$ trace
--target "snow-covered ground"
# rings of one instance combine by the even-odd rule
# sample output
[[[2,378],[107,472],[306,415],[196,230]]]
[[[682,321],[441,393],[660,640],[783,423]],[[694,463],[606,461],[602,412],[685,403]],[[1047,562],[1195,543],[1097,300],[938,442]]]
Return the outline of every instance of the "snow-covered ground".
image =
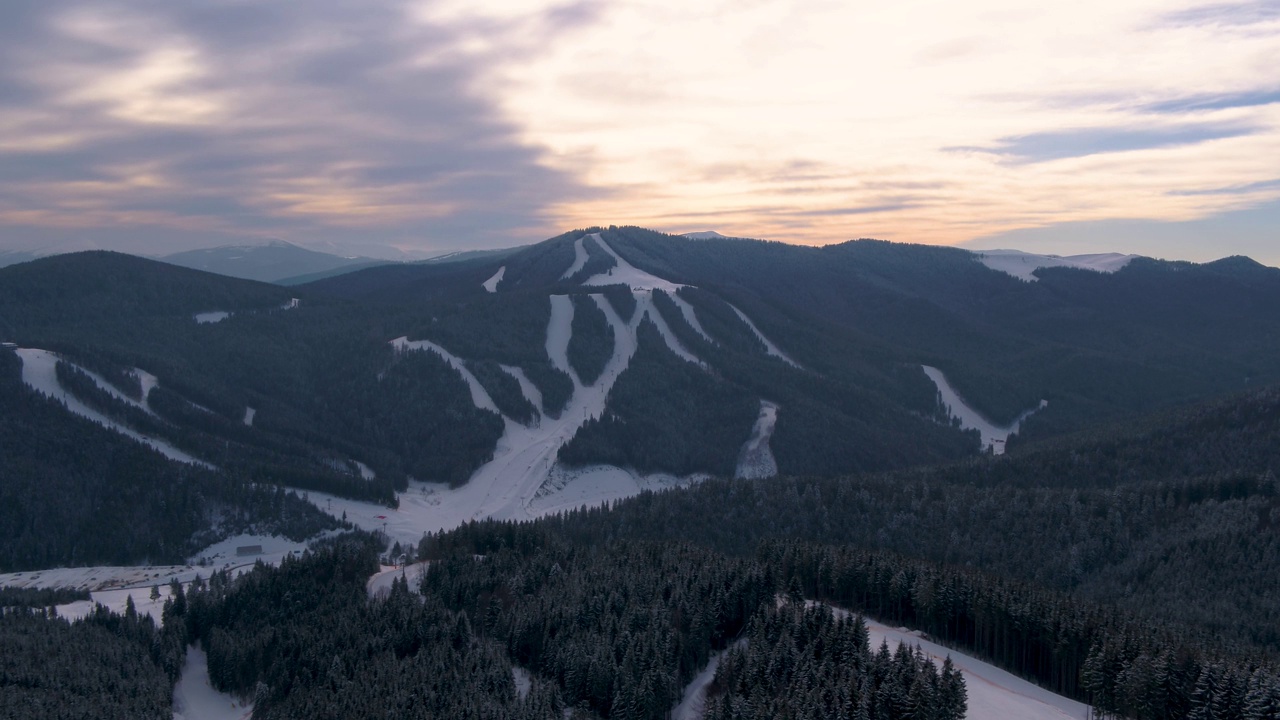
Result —
[[[911,648],[917,647],[939,667],[947,656],[964,677],[968,700],[967,720],[1090,720],[1089,706],[1054,693],[986,662],[930,641],[925,634],[902,627],[894,628],[864,617],[869,634],[870,649],[874,652],[887,640],[891,652],[904,642]],[[830,606],[837,617],[848,617],[854,614],[846,609]],[[808,605],[818,604],[813,601],[807,601]]]
[[[429,562],[424,561],[402,566],[381,566],[380,571],[371,576],[367,582],[366,586],[369,597],[374,598],[381,597],[389,594],[393,583],[402,577],[406,579],[410,593],[419,593],[419,584]]]
[[[674,296],[676,290],[684,286],[658,277],[635,267],[621,257],[596,233],[591,236],[599,245],[615,259],[617,265],[608,272],[595,275],[582,283],[587,286],[603,286],[619,284],[626,284],[634,290],[662,290]]]
[[[505,266],[501,266],[496,273],[483,283],[483,286],[488,293],[495,293],[498,285],[505,275]]]
[[[684,318],[689,325],[705,339],[713,344],[717,344],[716,342],[703,327],[698,320],[694,308],[677,293],[669,295],[680,310]]]
[[[738,479],[759,479],[773,477],[778,471],[776,462],[769,443],[776,424],[778,405],[761,399],[760,413],[753,428],[752,435],[743,446],[739,454],[735,475]]]
[[[1068,256],[1042,255],[1015,250],[989,250],[975,252],[976,259],[988,267],[1028,282],[1035,282],[1039,279],[1033,274],[1036,269],[1047,267],[1067,267],[1109,273],[1118,271],[1139,256],[1116,253],[1090,254]]]
[[[725,650],[712,653],[707,664],[685,688],[681,700],[671,712],[671,720],[702,720],[706,695],[706,689],[714,679],[719,664],[724,654],[734,649],[745,646],[747,640],[743,638]]]
[[[197,324],[204,324],[221,322],[231,316],[231,312],[221,311],[211,311],[209,312],[198,313],[193,316]]]
[[[686,348],[680,342],[653,303],[651,290],[634,290],[633,294],[637,301],[636,317],[642,317],[647,316],[654,324],[670,350],[683,359],[707,369],[707,365]]]
[[[566,295],[552,295],[550,299],[551,305],[551,315],[545,345],[548,356],[555,368],[569,375],[576,387],[582,384],[576,373],[567,360],[567,350],[571,335],[571,329],[574,310],[572,299]]]
[[[950,656],[953,664],[962,674],[966,684],[968,703],[967,720],[1090,720],[1089,706],[1056,694],[985,662],[927,640],[920,633],[902,628],[893,628],[867,620],[871,649],[876,650],[887,639],[891,651],[904,641],[910,647],[919,646],[923,652],[940,667],[945,657]]]
[[[527,669],[513,665],[512,669],[513,683],[518,697],[523,700],[527,697],[532,688],[532,677]]]
[[[924,371],[937,387],[944,405],[952,417],[959,419],[963,429],[976,429],[981,433],[983,449],[990,448],[994,455],[1004,454],[1007,440],[1010,435],[1017,432],[1024,420],[1033,413],[1048,405],[1047,401],[1042,400],[1038,407],[1027,410],[1007,426],[1000,426],[990,421],[967,403],[954,389],[940,370],[930,366],[922,366]]]
[[[251,407],[246,407],[245,413],[243,419],[243,424],[247,426],[252,426],[256,413],[256,409]]]
[[[229,695],[220,692],[212,688],[208,672],[206,653],[197,646],[193,645],[188,648],[180,677],[174,688],[173,703],[173,720],[246,720],[252,716],[253,703],[242,702]]]
[[[778,358],[790,365],[797,368],[802,367],[786,354],[775,344],[766,337],[750,319],[746,314],[735,306],[729,305],[733,311],[749,328],[764,345],[766,349],[767,354]]]
[[[296,309],[300,307],[300,302],[301,302],[299,298],[292,298],[288,301],[279,307],[281,308],[279,309],[286,310]]]
[[[577,239],[574,244],[575,258],[573,262],[560,278],[562,280],[568,279],[583,268],[588,258],[588,255],[584,246],[584,240],[586,235]]]
[[[390,342],[398,350],[429,350],[439,355],[449,363],[462,377],[467,384],[474,404],[478,408],[500,414],[498,408],[482,385],[466,367],[464,362],[438,345],[426,340],[408,341],[407,337],[403,336]]]
[[[56,368],[60,356],[50,351],[28,348],[19,348],[14,350],[23,362],[22,375],[23,381],[32,388],[54,399],[61,401],[70,411],[149,446],[171,459],[212,468],[210,464],[193,457],[163,440],[143,435],[88,406],[63,388],[57,381]],[[128,397],[100,378],[91,374],[101,388],[124,401],[150,412],[148,407]]]

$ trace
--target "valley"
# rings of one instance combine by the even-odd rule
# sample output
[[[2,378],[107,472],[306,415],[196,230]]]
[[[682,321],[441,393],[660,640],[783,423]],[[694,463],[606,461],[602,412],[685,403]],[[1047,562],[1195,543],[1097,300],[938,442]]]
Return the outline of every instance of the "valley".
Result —
[[[1259,590],[1276,567],[1276,467],[1267,442],[1280,434],[1280,354],[1271,302],[1280,302],[1280,273],[1244,262],[1180,264],[1129,257],[1060,258],[858,242],[818,249],[712,237],[690,240],[636,228],[587,228],[496,256],[358,269],[285,289],[98,252],[0,268],[1,447],[10,461],[0,484],[1,586],[21,594],[70,589],[90,596],[54,604],[72,634],[163,618],[165,625],[120,634],[121,643],[148,637],[157,673],[169,673],[176,713],[288,716],[321,701],[284,691],[308,670],[254,644],[298,622],[348,679],[366,672],[334,645],[359,635],[396,648],[377,669],[419,677],[422,667],[394,664],[407,616],[474,638],[469,644],[414,640],[409,655],[503,679],[472,705],[522,717],[569,712],[585,719],[689,712],[701,683],[714,706],[761,649],[738,642],[748,632],[804,633],[804,619],[772,614],[770,597],[783,592],[868,613],[870,646],[920,643],[935,663],[950,653],[968,688],[968,717],[1086,717],[1089,705],[1130,714],[1149,690],[1117,685],[1175,654],[1186,662],[1158,671],[1186,700],[1202,677],[1241,688],[1221,704],[1270,695],[1280,607]],[[571,641],[531,630],[565,623],[569,607],[605,622]],[[614,643],[607,677],[587,682],[572,661]],[[422,701],[442,713],[477,689],[462,677]],[[664,573],[692,582],[667,604],[645,605]],[[365,707],[378,707],[378,679],[366,677]],[[288,591],[296,611],[265,610]],[[1195,604],[1212,586],[1227,604]],[[378,566],[403,555],[411,574]],[[237,546],[260,546],[252,560],[232,557]],[[667,627],[640,617],[676,612]],[[616,636],[621,618],[644,631]]]

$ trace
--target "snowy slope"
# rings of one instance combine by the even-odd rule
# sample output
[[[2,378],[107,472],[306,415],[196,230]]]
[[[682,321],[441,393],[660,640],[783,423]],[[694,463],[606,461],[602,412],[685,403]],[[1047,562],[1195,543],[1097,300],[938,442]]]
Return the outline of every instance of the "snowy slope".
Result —
[[[28,348],[19,348],[14,351],[23,360],[22,377],[24,382],[32,388],[62,403],[72,412],[147,445],[173,460],[213,468],[210,464],[193,457],[163,440],[142,435],[134,430],[86,405],[59,384],[56,375],[56,364],[60,358],[57,354],[45,350]],[[109,393],[149,412],[149,408],[125,396],[108,383],[91,374],[101,387]],[[149,389],[144,383],[144,387],[149,393]]]
[[[989,250],[974,252],[976,259],[988,267],[1028,282],[1035,282],[1039,279],[1033,274],[1036,269],[1047,267],[1065,267],[1111,273],[1118,271],[1135,258],[1141,256],[1116,253],[1090,254],[1069,256],[1041,255],[1015,250]]]
[[[502,266],[496,273],[483,283],[483,286],[488,293],[495,293],[498,285],[504,277],[506,266]]]
[[[787,355],[776,345],[766,337],[750,319],[746,314],[735,306],[729,305],[733,311],[750,329],[755,335],[765,346],[767,354],[771,355],[796,368],[802,367]]]
[[[778,471],[776,461],[769,444],[776,422],[778,405],[762,399],[760,413],[749,438],[740,451],[735,474],[736,479],[761,479],[776,476]]]
[[[586,235],[577,239],[574,246],[575,254],[574,262],[570,266],[562,275],[559,279],[563,280],[567,279],[581,270],[587,261],[588,255],[584,246],[584,240]]]
[[[253,706],[251,702],[242,702],[232,696],[213,689],[208,673],[207,654],[195,644],[188,648],[179,680],[174,687],[173,702],[173,720],[246,720],[252,716]]]
[[[939,391],[942,403],[952,417],[959,419],[962,429],[975,429],[981,432],[983,449],[991,449],[994,455],[1004,454],[1008,437],[1017,432],[1023,421],[1037,410],[1047,406],[1047,401],[1042,400],[1039,406],[1025,411],[1012,423],[1006,426],[1000,426],[991,422],[975,409],[968,405],[950,384],[943,373],[935,367],[922,366],[925,373],[935,384]]]

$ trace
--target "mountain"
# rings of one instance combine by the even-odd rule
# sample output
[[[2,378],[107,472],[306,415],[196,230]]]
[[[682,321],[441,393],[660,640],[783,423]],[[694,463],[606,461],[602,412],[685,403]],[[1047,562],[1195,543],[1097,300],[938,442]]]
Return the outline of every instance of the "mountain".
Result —
[[[302,276],[311,276],[388,263],[389,261],[363,257],[346,257],[309,250],[287,242],[277,240],[259,245],[235,245],[181,252],[161,257],[162,262],[239,278],[286,284],[298,284],[288,280]]]
[[[36,255],[32,253],[20,251],[6,251],[0,250],[0,267],[4,267],[29,261],[35,259]]]

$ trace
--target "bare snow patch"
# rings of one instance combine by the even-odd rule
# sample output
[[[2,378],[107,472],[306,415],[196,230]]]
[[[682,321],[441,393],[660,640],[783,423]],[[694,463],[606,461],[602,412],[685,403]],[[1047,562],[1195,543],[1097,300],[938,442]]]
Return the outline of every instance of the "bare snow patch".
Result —
[[[782,351],[761,332],[748,316],[735,306],[729,305],[733,311],[749,328],[765,346],[767,354],[778,358],[790,365],[797,368],[802,367]]]
[[[256,413],[256,409],[252,407],[246,407],[244,416],[243,417],[243,424],[247,426],[252,426]]]
[[[22,377],[24,382],[35,390],[63,403],[69,411],[129,437],[148,446],[173,460],[213,468],[210,464],[195,458],[162,440],[143,435],[88,406],[63,388],[57,380],[56,365],[60,357],[55,353],[41,349],[19,348],[14,351],[23,361]],[[104,390],[123,400],[151,412],[148,408],[121,393],[109,384],[95,376],[95,380]]]
[[[554,368],[564,372],[570,376],[576,387],[582,385],[580,380],[568,361],[567,354],[572,328],[574,310],[571,297],[565,295],[554,295],[550,297],[551,307],[551,315],[548,327],[545,348]]]
[[[632,469],[608,465],[595,465],[583,467],[569,467],[556,463],[536,496],[529,504],[529,516],[540,517],[574,509],[602,507],[613,501],[635,496],[646,490],[657,491],[675,488],[689,487],[710,477],[703,473],[683,477],[665,473],[641,474]]]
[[[568,279],[581,270],[587,261],[588,255],[584,246],[584,240],[586,235],[577,239],[574,244],[575,256],[573,264],[564,272],[560,278],[562,280]]]
[[[198,324],[218,323],[226,319],[231,316],[231,312],[221,311],[213,311],[209,312],[198,313],[193,316],[195,320]]]
[[[753,428],[752,435],[740,450],[735,477],[741,479],[761,479],[775,476],[778,472],[777,465],[769,443],[776,424],[778,405],[761,399],[760,413]]]
[[[355,460],[350,461],[355,465],[359,472],[363,480],[372,480],[376,479],[376,474],[367,464]]]
[[[501,266],[497,272],[482,284],[485,290],[490,293],[495,293],[498,285],[505,275],[505,266]]]
[[[370,598],[381,598],[389,595],[393,583],[402,578],[406,580],[410,593],[419,594],[421,580],[426,571],[430,561],[423,561],[401,566],[380,566],[380,570],[369,578],[366,584],[367,593]]]
[[[288,301],[279,307],[281,308],[279,309],[286,310],[296,309],[300,307],[300,302],[301,302],[299,298],[292,298]]]
[[[196,645],[191,645],[187,651],[179,680],[174,687],[173,700],[173,720],[246,720],[252,716],[254,706],[249,702],[243,702],[230,695],[217,691],[212,687],[208,671],[206,653]]]
[[[512,665],[512,673],[514,686],[518,697],[522,700],[528,696],[532,688],[532,679],[531,675],[527,669]]]
[[[966,402],[954,389],[940,370],[929,366],[922,366],[923,370],[938,388],[942,403],[952,417],[959,419],[962,429],[977,429],[982,434],[982,445],[984,449],[989,448],[996,455],[1004,454],[1008,437],[1017,431],[1025,419],[1038,410],[1048,405],[1047,400],[1042,400],[1038,407],[1025,411],[1008,426],[1000,426],[990,421]]]
[[[1106,273],[1114,273],[1139,256],[1116,253],[1088,254],[1067,256],[1041,255],[1015,250],[989,250],[975,252],[976,259],[991,269],[1002,272],[1027,282],[1035,282],[1039,279],[1033,274],[1036,269],[1047,267],[1066,267]]]
[[[682,285],[663,279],[635,267],[621,257],[597,233],[590,236],[598,243],[600,247],[613,256],[617,265],[608,272],[595,275],[585,281],[582,285],[591,286],[604,286],[622,284],[629,286],[634,290],[662,290],[673,295]]]

